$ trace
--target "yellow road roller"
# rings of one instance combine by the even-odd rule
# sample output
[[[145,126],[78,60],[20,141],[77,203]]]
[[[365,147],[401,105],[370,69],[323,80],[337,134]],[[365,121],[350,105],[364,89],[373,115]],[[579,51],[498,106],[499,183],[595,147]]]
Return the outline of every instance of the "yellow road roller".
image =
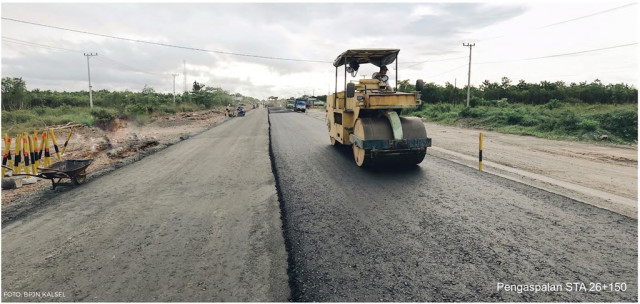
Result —
[[[388,76],[381,71],[394,62],[396,74],[395,81],[398,88],[398,56],[400,49],[350,49],[340,54],[333,63],[336,70],[334,94],[328,95],[326,105],[327,123],[331,145],[351,145],[356,164],[360,167],[398,165],[416,165],[423,161],[427,148],[431,146],[431,138],[427,137],[426,129],[421,119],[416,117],[410,118],[398,116],[402,109],[415,108],[421,104],[419,93],[424,85],[422,80],[416,81],[416,92],[398,92],[390,86]],[[357,75],[359,67],[364,64],[372,64],[381,69],[376,79],[354,79]],[[344,67],[344,82],[343,91],[338,92],[339,67]]]

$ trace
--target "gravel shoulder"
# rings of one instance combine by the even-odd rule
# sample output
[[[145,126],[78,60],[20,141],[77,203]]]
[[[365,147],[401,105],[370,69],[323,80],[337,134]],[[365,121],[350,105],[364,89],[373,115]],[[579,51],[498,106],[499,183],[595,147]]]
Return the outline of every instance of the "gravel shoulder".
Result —
[[[514,180],[631,217],[637,218],[638,210],[638,145],[626,146],[603,143],[587,143],[544,139],[528,136],[521,136],[488,131],[468,129],[425,123],[429,137],[433,138],[433,147],[428,150],[428,154],[457,162],[474,168],[478,168],[478,144],[480,131],[484,133],[483,154],[484,171]],[[312,109],[306,114],[319,119],[325,120],[325,112],[321,109]]]

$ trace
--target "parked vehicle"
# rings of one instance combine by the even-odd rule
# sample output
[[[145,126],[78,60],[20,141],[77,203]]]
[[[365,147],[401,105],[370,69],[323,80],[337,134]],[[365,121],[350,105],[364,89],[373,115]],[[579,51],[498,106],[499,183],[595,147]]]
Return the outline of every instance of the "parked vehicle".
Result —
[[[237,109],[237,116],[240,117],[244,117],[245,115],[245,109],[241,106],[240,105]]]

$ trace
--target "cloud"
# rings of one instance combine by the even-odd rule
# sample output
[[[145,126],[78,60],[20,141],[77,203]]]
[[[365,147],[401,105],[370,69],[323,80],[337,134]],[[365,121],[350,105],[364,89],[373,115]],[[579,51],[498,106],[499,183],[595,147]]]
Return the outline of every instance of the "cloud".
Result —
[[[447,41],[451,39],[460,39],[461,37],[470,33],[475,29],[481,28],[505,21],[516,17],[524,13],[525,8],[519,5],[507,6],[498,6],[476,3],[468,4],[457,3],[453,4],[433,4],[433,11],[439,12],[436,19],[430,15],[424,15],[420,18],[409,23],[404,27],[404,31],[425,38]]]
[[[260,98],[271,96],[293,96],[302,92],[324,92],[333,87],[335,70],[330,63],[345,49],[374,47],[402,49],[399,58],[401,79],[435,77],[425,80],[442,82],[466,76],[465,68],[455,69],[467,62],[465,58],[446,61],[437,60],[467,56],[469,50],[461,45],[471,40],[501,34],[520,22],[535,22],[542,25],[577,17],[569,6],[537,6],[532,2],[488,3],[170,3],[29,3],[3,3],[1,16],[82,31],[174,45],[170,47],[122,40],[3,20],[2,36],[76,51],[57,50],[2,41],[2,76],[23,77],[29,88],[42,87],[61,90],[79,90],[87,88],[86,52],[97,52],[98,56],[91,59],[92,83],[95,89],[140,91],[146,83],[159,92],[170,92],[173,87],[172,72],[181,74],[176,80],[176,90],[182,91],[184,78],[183,61],[187,61],[187,87],[195,81]],[[571,32],[572,22],[547,31],[521,37],[531,39],[528,56],[543,56],[551,46],[563,45],[567,50],[603,47],[601,40],[578,39],[577,28]],[[536,69],[528,75],[579,74],[583,71],[559,71],[541,61],[522,66],[516,74],[507,64],[474,68],[474,76],[479,78],[509,76]],[[479,43],[473,52],[476,59],[501,58],[520,53],[517,48],[522,45],[516,35],[494,41]],[[616,22],[599,22],[596,29],[588,27],[592,19],[584,19],[586,25],[580,31],[618,37],[615,43],[623,43],[629,38],[619,34],[638,30],[625,28],[624,21],[637,17],[637,13],[617,16]],[[585,6],[579,6],[582,15],[617,5]],[[627,66],[637,66],[637,58],[621,57]],[[638,76],[627,73],[617,79],[633,79]],[[547,20],[548,12],[553,12],[557,19]],[[360,74],[371,74],[364,66]],[[550,45],[549,40],[562,42]]]
[[[419,5],[412,11],[410,17],[416,17],[420,18],[424,16],[440,16],[446,14],[441,10],[435,6]]]

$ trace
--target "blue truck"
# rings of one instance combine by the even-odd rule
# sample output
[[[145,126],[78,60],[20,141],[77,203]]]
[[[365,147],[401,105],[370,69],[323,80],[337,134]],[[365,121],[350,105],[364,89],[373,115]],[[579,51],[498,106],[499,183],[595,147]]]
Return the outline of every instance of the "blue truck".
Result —
[[[306,111],[307,99],[302,98],[298,98],[295,100],[295,104],[294,111],[299,112],[304,112]]]

